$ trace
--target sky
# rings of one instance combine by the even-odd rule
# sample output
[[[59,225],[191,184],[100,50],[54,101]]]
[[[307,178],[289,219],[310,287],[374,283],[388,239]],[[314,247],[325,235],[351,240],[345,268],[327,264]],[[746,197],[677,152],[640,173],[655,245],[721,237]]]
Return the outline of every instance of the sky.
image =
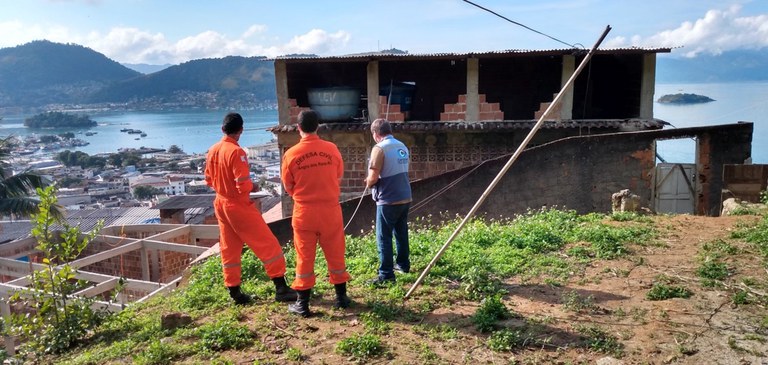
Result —
[[[308,53],[324,56],[342,55],[395,48],[413,53],[455,53],[521,49],[556,49],[576,47],[590,48],[609,24],[612,28],[601,48],[630,47],[674,47],[671,57],[690,57],[742,49],[762,49],[768,46],[768,0],[472,0],[472,2],[543,34],[537,33],[496,16],[462,0],[217,0],[0,0],[0,48],[12,47],[37,40],[84,45],[120,63],[164,65],[182,63],[193,59],[226,57],[230,55],[274,57],[287,54]]]

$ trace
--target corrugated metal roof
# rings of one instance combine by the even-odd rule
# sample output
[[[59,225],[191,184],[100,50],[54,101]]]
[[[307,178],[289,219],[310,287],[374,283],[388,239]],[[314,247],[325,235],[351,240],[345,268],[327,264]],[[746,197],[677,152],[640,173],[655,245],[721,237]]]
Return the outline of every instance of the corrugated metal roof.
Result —
[[[143,224],[151,220],[155,219],[159,220],[159,211],[146,207],[134,207],[132,208],[115,208],[72,210],[66,211],[66,217],[67,221],[70,226],[79,226],[82,232],[86,232],[92,230],[100,220],[104,220],[104,226],[120,225]],[[0,243],[10,242],[28,237],[32,228],[32,224],[28,221],[16,221],[12,222],[0,222]],[[63,227],[57,224],[52,227],[53,230],[61,230]]]
[[[421,122],[417,121],[391,124],[394,132],[401,131],[491,131],[522,130],[531,129],[537,122],[532,120],[530,121],[504,121],[460,122]],[[612,119],[610,120],[582,120],[550,121],[544,122],[541,128],[546,129],[558,129],[611,128],[634,129],[638,130],[661,129],[666,122],[656,119]],[[318,131],[342,131],[346,132],[369,131],[371,123],[326,123],[320,125]],[[279,125],[266,129],[273,133],[290,133],[297,132],[297,125]]]
[[[551,49],[537,50],[515,49],[506,49],[508,50],[484,51],[455,53],[451,52],[443,52],[419,54],[382,52],[371,52],[332,56],[279,56],[274,60],[302,61],[316,61],[320,60],[335,61],[363,61],[371,59],[382,60],[432,59],[457,58],[465,58],[469,57],[484,58],[493,58],[513,56],[546,56],[580,54],[586,54],[589,49]],[[627,47],[623,48],[602,48],[597,50],[595,54],[627,54],[650,53],[667,53],[671,52],[672,48],[662,47],[643,48],[637,47]]]
[[[198,195],[187,195],[173,196],[155,206],[154,209],[178,209],[203,208],[212,207],[215,198],[215,194],[202,194]]]

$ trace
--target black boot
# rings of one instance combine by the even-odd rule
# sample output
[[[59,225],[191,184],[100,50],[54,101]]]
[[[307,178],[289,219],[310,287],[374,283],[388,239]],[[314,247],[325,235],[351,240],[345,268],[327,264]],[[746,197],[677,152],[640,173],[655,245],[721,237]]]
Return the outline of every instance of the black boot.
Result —
[[[289,312],[299,315],[306,318],[312,315],[309,308],[309,302],[311,293],[311,289],[307,289],[305,290],[300,290],[296,291],[297,295],[297,299],[295,303],[289,304],[288,309]]]
[[[334,303],[334,308],[348,308],[351,303],[351,299],[346,295],[347,290],[346,286],[346,282],[339,284],[335,284],[336,300],[335,305]]]
[[[239,284],[238,286],[228,287],[230,296],[235,302],[236,304],[240,305],[244,305],[249,304],[252,300],[250,296],[241,292]]]
[[[296,291],[291,288],[287,285],[284,277],[278,277],[272,279],[276,289],[275,300],[278,302],[289,302],[297,300],[297,296]]]

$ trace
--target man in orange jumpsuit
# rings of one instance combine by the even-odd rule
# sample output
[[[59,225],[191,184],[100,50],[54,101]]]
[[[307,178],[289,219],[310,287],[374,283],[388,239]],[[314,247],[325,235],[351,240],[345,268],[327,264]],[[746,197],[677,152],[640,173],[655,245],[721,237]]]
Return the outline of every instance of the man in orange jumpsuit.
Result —
[[[284,276],[286,271],[286,264],[283,252],[276,238],[266,224],[262,216],[249,197],[250,192],[257,190],[251,181],[246,152],[237,144],[243,131],[243,119],[238,113],[230,113],[225,116],[221,129],[225,136],[207,151],[205,174],[206,183],[216,192],[214,207],[220,230],[220,247],[224,280],[232,298],[238,304],[248,304],[252,298],[240,291],[241,277],[241,254],[245,242],[262,262],[268,275],[272,280],[276,288],[275,300],[285,302],[296,300],[296,292],[287,286]]]
[[[298,127],[301,137],[300,142],[285,152],[281,167],[282,181],[286,191],[294,200],[292,223],[294,234],[294,243],[297,253],[296,275],[292,287],[299,293],[296,303],[289,305],[289,311],[304,317],[310,316],[309,299],[316,280],[314,270],[317,244],[319,243],[327,262],[330,283],[335,286],[337,308],[347,308],[351,302],[346,293],[346,282],[352,278],[346,270],[345,259],[345,240],[341,209],[339,201],[340,193],[340,180],[343,175],[343,162],[339,150],[333,143],[320,139],[316,132],[319,124],[318,114],[312,110],[302,112],[298,118]]]

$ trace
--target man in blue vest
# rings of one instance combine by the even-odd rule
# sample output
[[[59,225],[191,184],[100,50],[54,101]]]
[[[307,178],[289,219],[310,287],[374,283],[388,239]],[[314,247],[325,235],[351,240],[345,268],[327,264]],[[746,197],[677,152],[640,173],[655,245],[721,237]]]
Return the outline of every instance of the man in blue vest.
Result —
[[[372,149],[368,173],[366,180],[366,186],[372,188],[372,198],[377,203],[376,226],[376,233],[380,263],[378,271],[378,277],[371,282],[376,286],[395,281],[395,271],[406,273],[410,271],[408,231],[408,210],[412,200],[410,183],[408,175],[409,163],[409,152],[406,146],[392,135],[392,128],[389,122],[384,119],[375,119],[371,125],[371,131],[373,138],[377,143]],[[393,233],[395,238],[396,256],[393,264],[393,254],[392,239]]]

